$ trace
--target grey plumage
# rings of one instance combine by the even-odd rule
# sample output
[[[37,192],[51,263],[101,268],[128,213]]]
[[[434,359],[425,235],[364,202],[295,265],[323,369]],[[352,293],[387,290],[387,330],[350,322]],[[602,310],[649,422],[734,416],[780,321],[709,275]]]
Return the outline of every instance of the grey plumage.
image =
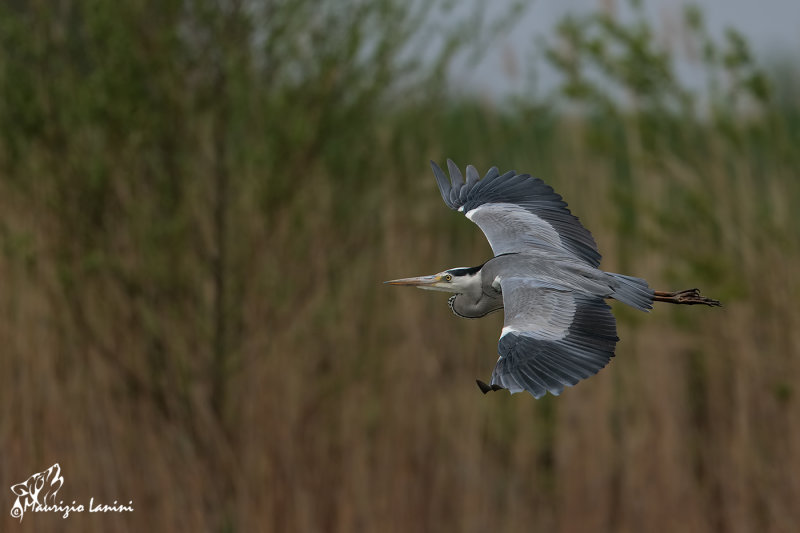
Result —
[[[577,217],[571,214],[562,198],[540,179],[511,171],[501,175],[496,167],[492,167],[481,180],[477,180],[478,171],[474,170],[474,178],[464,184],[458,167],[448,159],[448,168],[453,178],[453,171],[457,172],[452,184],[435,162],[431,162],[443,199],[448,206],[466,214],[484,205],[483,212],[479,215],[483,222],[475,221],[487,235],[495,255],[511,251],[518,251],[520,242],[516,242],[511,239],[534,240],[557,235],[562,245],[576,256],[595,266],[599,265],[601,257],[591,233],[582,226]],[[526,215],[531,215],[529,219],[532,225],[538,219],[537,230],[546,232],[541,236],[537,231],[521,232],[513,224]],[[505,241],[500,235],[506,235]]]
[[[475,166],[466,166],[466,182],[458,166],[448,159],[449,178],[435,162],[431,164],[443,200],[450,208],[461,212],[484,231],[495,256],[479,267],[450,269],[432,276],[394,280],[388,283],[456,293],[449,300],[450,309],[460,317],[477,318],[504,308],[504,325],[498,344],[499,357],[492,375],[491,386],[477,381],[483,392],[505,388],[513,393],[526,390],[538,399],[548,392],[558,395],[563,389],[597,373],[613,358],[617,339],[615,318],[605,300],[611,298],[643,311],[651,309],[653,300],[673,303],[719,305],[718,301],[701,297],[696,289],[671,293],[653,291],[644,279],[603,271],[598,268],[601,257],[591,234],[568,209],[562,198],[540,179],[511,171],[502,174],[493,166],[481,180]]]
[[[530,328],[526,331],[505,333],[499,340],[498,350],[501,355],[492,374],[491,384],[497,384],[513,393],[526,390],[538,399],[548,392],[555,395],[560,394],[565,386],[571,386],[595,374],[606,365],[614,355],[615,344],[618,340],[614,318],[608,305],[600,297],[587,297],[550,289],[539,289],[537,294],[527,294],[533,297],[539,296],[543,301],[570,303],[568,307],[547,317],[546,323],[553,326],[550,338],[539,338],[542,330]],[[568,321],[570,325],[563,327],[563,321]],[[561,329],[561,337],[554,334]]]

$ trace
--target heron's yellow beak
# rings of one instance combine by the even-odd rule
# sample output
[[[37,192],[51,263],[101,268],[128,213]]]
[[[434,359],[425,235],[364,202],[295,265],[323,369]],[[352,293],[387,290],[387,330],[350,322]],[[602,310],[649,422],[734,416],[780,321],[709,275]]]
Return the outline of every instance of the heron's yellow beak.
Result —
[[[436,289],[438,283],[442,281],[442,274],[416,277],[399,279],[387,281],[384,282],[385,284],[407,286],[415,286],[422,289]]]

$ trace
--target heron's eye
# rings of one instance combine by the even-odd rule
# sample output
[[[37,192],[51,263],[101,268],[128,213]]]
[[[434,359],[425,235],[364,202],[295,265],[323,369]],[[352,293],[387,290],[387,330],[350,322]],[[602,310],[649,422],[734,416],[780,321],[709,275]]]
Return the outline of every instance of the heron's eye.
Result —
[[[452,279],[452,275],[450,274],[446,274],[444,277],[445,281],[446,281],[450,282]]]

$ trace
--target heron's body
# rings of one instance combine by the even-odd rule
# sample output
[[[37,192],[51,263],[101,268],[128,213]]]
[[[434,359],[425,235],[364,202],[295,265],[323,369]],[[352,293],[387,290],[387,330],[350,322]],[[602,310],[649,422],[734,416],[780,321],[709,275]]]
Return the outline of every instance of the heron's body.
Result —
[[[498,345],[499,358],[491,379],[491,386],[478,382],[484,392],[504,388],[516,393],[525,389],[538,398],[549,392],[556,394],[599,371],[614,355],[617,338],[615,320],[605,299],[612,298],[643,311],[650,310],[653,301],[690,304],[720,305],[717,301],[701,297],[696,289],[672,293],[653,291],[643,279],[603,271],[599,268],[600,256],[592,236],[569,211],[559,195],[540,180],[510,172],[502,175],[494,168],[481,180],[473,166],[467,167],[466,183],[457,167],[448,159],[451,180],[432,162],[442,196],[448,206],[463,213],[483,230],[496,256],[479,267],[450,269],[435,275],[395,280],[387,283],[455,293],[448,301],[454,313],[463,318],[477,318],[504,308],[504,325]]]
[[[467,278],[470,282],[464,284],[461,291],[451,298],[451,305],[454,312],[463,318],[479,318],[493,311],[503,308],[503,281],[516,278],[528,280],[529,288],[567,292],[604,299],[615,297],[641,310],[645,310],[651,307],[653,292],[643,280],[639,280],[640,290],[639,298],[631,300],[625,289],[629,286],[623,284],[619,275],[605,272],[597,268],[575,262],[571,257],[544,247],[523,252],[503,254],[492,258]],[[616,293],[622,287],[623,295]]]

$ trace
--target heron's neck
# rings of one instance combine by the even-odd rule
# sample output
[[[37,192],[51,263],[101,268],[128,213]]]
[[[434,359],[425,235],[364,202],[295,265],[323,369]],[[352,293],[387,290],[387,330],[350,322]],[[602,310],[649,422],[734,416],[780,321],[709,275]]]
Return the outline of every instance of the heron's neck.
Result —
[[[482,277],[481,270],[479,270],[474,273],[468,274],[462,277],[456,285],[459,293],[461,293],[475,300],[479,299],[482,294]]]

